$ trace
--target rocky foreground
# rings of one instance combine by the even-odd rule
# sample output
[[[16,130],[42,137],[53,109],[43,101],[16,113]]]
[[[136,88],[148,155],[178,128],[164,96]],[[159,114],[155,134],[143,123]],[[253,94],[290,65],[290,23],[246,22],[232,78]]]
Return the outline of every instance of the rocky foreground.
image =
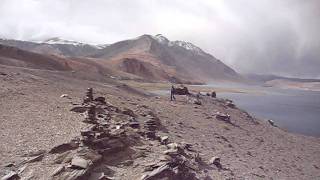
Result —
[[[289,133],[267,122],[256,119],[234,105],[231,100],[202,96],[198,99],[179,97],[173,102],[169,101],[169,97],[155,96],[129,87],[110,80],[90,81],[73,77],[67,74],[45,71],[38,71],[0,66],[0,137],[0,178],[5,179],[139,179],[145,180],[162,179],[320,179],[320,138],[310,137]]]

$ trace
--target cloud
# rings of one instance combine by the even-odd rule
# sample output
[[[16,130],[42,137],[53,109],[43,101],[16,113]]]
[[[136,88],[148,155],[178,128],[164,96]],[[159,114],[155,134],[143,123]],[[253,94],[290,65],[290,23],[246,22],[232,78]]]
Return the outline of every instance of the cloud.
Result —
[[[320,2],[316,0],[301,1],[297,0],[261,0],[257,1],[247,0],[205,0],[201,1],[171,0],[163,0],[159,1],[153,0],[64,0],[1,0],[0,5],[0,37],[36,41],[58,36],[67,39],[99,44],[106,43],[111,43],[121,40],[138,36],[142,34],[156,34],[161,33],[172,40],[184,40],[192,42],[215,56],[238,71],[246,73],[271,73],[290,76],[313,77],[320,77],[320,37],[318,33],[320,25]]]

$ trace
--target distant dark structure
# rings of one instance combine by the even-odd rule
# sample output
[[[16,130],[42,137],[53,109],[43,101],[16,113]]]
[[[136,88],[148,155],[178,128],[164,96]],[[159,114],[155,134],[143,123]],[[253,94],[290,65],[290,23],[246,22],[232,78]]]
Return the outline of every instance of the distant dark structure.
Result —
[[[171,101],[175,100],[176,99],[174,95],[184,95],[188,96],[192,94],[188,91],[188,88],[183,86],[176,88],[172,85],[171,90],[171,94],[170,92],[171,96]]]

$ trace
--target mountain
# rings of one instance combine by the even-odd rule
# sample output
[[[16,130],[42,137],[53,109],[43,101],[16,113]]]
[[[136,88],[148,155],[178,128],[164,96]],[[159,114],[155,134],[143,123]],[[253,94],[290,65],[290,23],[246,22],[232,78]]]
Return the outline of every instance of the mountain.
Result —
[[[159,34],[155,36],[147,35],[143,35],[134,39],[127,40],[118,42],[110,45],[105,48],[101,49],[95,54],[94,54],[89,57],[103,59],[106,61],[99,61],[103,64],[108,64],[119,70],[138,75],[145,78],[150,78],[157,80],[167,80],[181,82],[204,82],[220,80],[238,81],[243,79],[240,75],[232,69],[213,56],[205,52],[191,43],[182,41],[170,41],[165,37]]]
[[[41,42],[32,42],[12,40],[0,40],[0,44],[16,47],[22,50],[45,55],[54,55],[65,60],[69,59],[73,61],[76,59],[86,64],[94,64],[95,68],[103,67],[116,72],[121,73],[127,77],[132,77],[143,79],[147,81],[168,81],[178,83],[203,83],[213,81],[242,81],[244,78],[232,69],[210,54],[205,52],[200,48],[188,42],[180,41],[171,41],[160,34],[155,36],[147,35],[143,35],[136,38],[122,41],[107,45],[91,45],[69,40],[64,40],[60,38],[51,38]]]

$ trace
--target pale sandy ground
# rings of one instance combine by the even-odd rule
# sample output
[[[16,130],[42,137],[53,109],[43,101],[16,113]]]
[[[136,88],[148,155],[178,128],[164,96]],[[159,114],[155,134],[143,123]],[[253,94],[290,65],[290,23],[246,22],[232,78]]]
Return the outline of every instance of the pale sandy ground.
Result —
[[[220,156],[222,165],[232,171],[220,171],[214,168],[206,170],[209,175],[215,179],[298,179],[320,179],[320,139],[318,138],[289,133],[260,120],[252,119],[243,111],[236,108],[229,108],[219,101],[209,98],[203,99],[203,105],[199,106],[186,101],[185,97],[180,96],[176,102],[170,102],[168,97],[144,97],[132,94],[122,89],[117,88],[115,84],[108,82],[104,83],[98,82],[77,80],[54,72],[43,72],[0,66],[0,72],[7,75],[0,75],[0,159],[0,169],[5,165],[18,159],[24,154],[41,149],[48,150],[54,146],[68,141],[72,138],[79,135],[79,129],[84,126],[81,122],[82,117],[69,111],[73,103],[80,103],[86,87],[94,87],[96,95],[105,96],[109,102],[118,106],[127,107],[137,111],[137,105],[145,105],[154,110],[164,126],[168,129],[167,134],[174,143],[184,141],[194,145],[194,149],[200,152],[201,158],[207,161],[214,156]],[[230,114],[233,125],[214,119],[213,114],[218,111]],[[139,162],[137,167],[129,166],[124,168],[123,172],[139,172]],[[122,179],[131,179],[138,174],[127,173],[128,176]],[[60,94],[68,94],[71,99],[60,98]],[[114,169],[118,168],[116,162]]]
[[[286,89],[296,89],[301,90],[316,91],[320,91],[320,82],[299,82],[287,80],[276,79],[278,80],[274,80],[266,82],[266,85],[279,88]]]

